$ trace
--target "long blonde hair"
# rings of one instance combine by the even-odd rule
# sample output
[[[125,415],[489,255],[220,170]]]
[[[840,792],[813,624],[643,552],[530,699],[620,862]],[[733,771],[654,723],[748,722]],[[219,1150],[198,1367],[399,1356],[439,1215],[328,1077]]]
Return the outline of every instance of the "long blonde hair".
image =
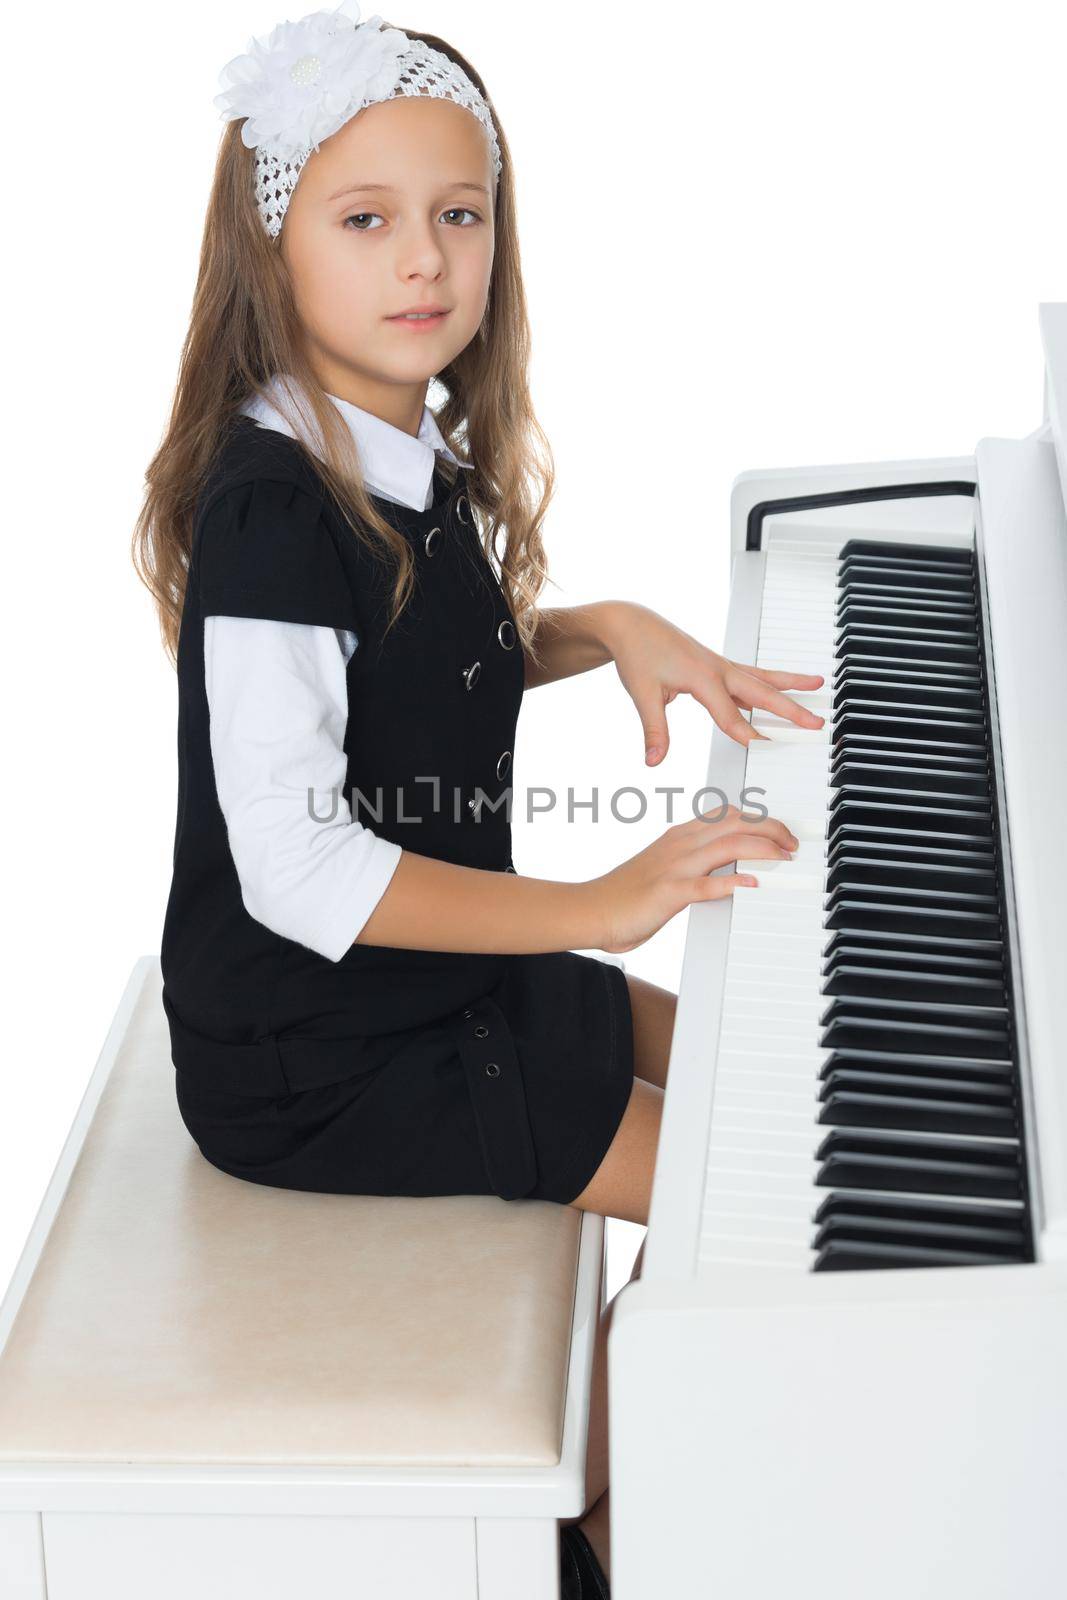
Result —
[[[306,354],[287,269],[254,206],[253,151],[243,144],[237,119],[223,133],[206,214],[195,293],[166,432],[146,472],[146,491],[132,540],[133,565],[156,601],[164,647],[174,662],[188,573],[196,502],[229,426],[244,400],[277,373],[293,376],[315,421],[319,444],[313,455],[299,438],[296,442],[355,535],[396,565],[390,626],[413,591],[413,557],[408,543],[377,511],[366,490],[348,427],[316,378]],[[548,575],[540,528],[555,484],[551,447],[533,412],[528,383],[530,331],[519,257],[512,164],[505,135],[479,74],[457,50],[435,35],[403,30],[456,60],[483,93],[493,115],[502,162],[494,200],[495,250],[485,317],[474,339],[437,378],[446,396],[435,416],[445,440],[469,470],[470,500],[487,560],[494,561],[523,646],[535,658],[536,599]]]

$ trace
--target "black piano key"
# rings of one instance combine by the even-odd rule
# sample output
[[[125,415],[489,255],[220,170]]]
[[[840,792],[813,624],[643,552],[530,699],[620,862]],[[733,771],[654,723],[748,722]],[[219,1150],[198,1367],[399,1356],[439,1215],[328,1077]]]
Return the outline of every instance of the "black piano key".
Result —
[[[914,632],[928,630],[937,638],[950,639],[952,635],[959,634],[973,641],[976,637],[973,613],[961,608],[946,606],[935,608],[908,607],[901,605],[879,607],[846,598],[836,609],[836,621],[839,628],[879,629],[888,628],[897,636],[910,637]]]
[[[935,906],[908,905],[892,908],[875,900],[841,896],[836,893],[830,898],[829,910],[823,921],[827,929],[839,930],[913,934],[921,936],[948,937],[972,942],[977,939],[992,941],[1000,937],[1000,923],[998,914],[941,910]]]
[[[955,687],[916,684],[889,678],[873,679],[865,673],[842,680],[832,688],[833,716],[838,712],[848,696],[853,693],[863,694],[881,704],[905,700],[920,701],[932,707],[940,704],[967,706],[981,711],[984,717],[988,710],[983,696],[972,685],[961,683]],[[987,757],[984,744],[980,751],[945,752],[945,759],[975,763],[985,761]],[[897,752],[915,759],[926,752],[906,750]],[[885,751],[875,746],[872,753],[880,756]],[[931,690],[936,687],[943,692],[938,696],[932,695]],[[868,743],[857,750],[873,748]],[[841,741],[834,748],[835,755]]]
[[[854,1017],[869,1016],[888,1021],[898,1018],[912,1018],[919,1022],[928,1019],[953,1026],[975,1026],[1007,1029],[1008,1009],[1002,1004],[977,1002],[969,1003],[936,1001],[917,995],[904,999],[867,995],[860,995],[843,999],[833,997],[819,1019],[821,1025],[830,1026],[841,1013]]]
[[[943,763],[988,770],[985,744],[964,744],[945,739],[927,737],[925,728],[923,738],[902,739],[895,734],[858,733],[843,729],[834,731],[831,724],[831,761],[845,755],[859,757],[874,756],[881,760],[892,755],[920,765]]]
[[[829,1008],[820,1018],[820,1049],[860,1047],[886,1050],[923,1051],[1001,1058],[1011,1050],[1005,1022],[994,1008],[942,1006],[915,1001],[910,1005],[885,999],[849,996],[832,998]]]
[[[818,1250],[834,1240],[922,1245],[934,1248],[976,1250],[987,1252],[1006,1260],[1021,1261],[1027,1259],[1026,1231],[1017,1223],[1011,1228],[981,1220],[970,1220],[979,1208],[960,1208],[962,1215],[954,1218],[932,1215],[871,1215],[856,1207],[841,1206],[818,1227],[813,1245]]]
[[[833,930],[823,953],[825,960],[846,944],[856,948],[873,948],[891,955],[895,952],[911,955],[939,954],[949,956],[960,954],[988,960],[1002,958],[1003,942],[1000,936],[979,941],[968,937],[957,937],[931,932],[910,932],[902,930],[871,930],[856,928]]]
[[[1008,1008],[1002,1003],[981,1000],[962,1002],[935,1001],[918,993],[906,999],[868,995],[859,995],[846,1000],[832,997],[818,1020],[827,1026],[837,1013],[843,1011],[858,1015],[869,1014],[884,1018],[896,1016],[939,1017],[953,1024],[996,1022],[1007,1024]]]
[[[856,648],[845,658],[839,658],[830,678],[830,688],[835,689],[850,673],[877,674],[892,680],[906,675],[909,681],[922,681],[931,675],[936,675],[936,681],[953,680],[960,683],[981,684],[981,669],[978,660],[964,661],[956,659],[925,662],[921,659],[910,660],[899,657],[888,657],[873,650],[865,651]]]
[[[826,887],[828,892],[847,886],[867,887],[883,886],[897,890],[907,888],[937,892],[979,894],[997,903],[997,882],[994,874],[987,869],[927,861],[911,862],[868,855],[854,849],[841,853],[827,872]]]
[[[821,1248],[812,1270],[819,1272],[842,1270],[966,1266],[1001,1264],[1001,1256],[963,1250],[938,1249],[915,1246],[834,1241]]]
[[[827,861],[849,854],[859,853],[886,861],[930,861],[940,867],[961,866],[970,860],[988,871],[995,860],[992,838],[987,839],[980,852],[949,834],[941,838],[927,834],[918,834],[912,829],[863,829],[849,826],[827,851]]]
[[[827,837],[831,837],[838,820],[861,822],[868,819],[873,826],[895,825],[902,831],[929,830],[991,834],[992,810],[991,801],[980,796],[954,796],[935,791],[911,791],[902,785],[899,789],[882,791],[874,789],[837,790],[827,809]]]
[[[983,857],[972,867],[966,866],[964,852],[915,852],[914,857],[903,850],[883,852],[852,842],[842,846],[835,845],[827,852],[826,875],[826,893],[832,893],[841,887],[844,875],[850,875],[847,880],[868,887],[902,888],[913,882],[915,887],[942,887],[951,894],[953,886],[960,890],[996,894],[999,880]]]
[[[1010,1136],[1017,1130],[1013,1103],[993,1104],[979,1097],[939,1098],[931,1093],[904,1094],[899,1087],[880,1092],[873,1087],[854,1088],[830,1081],[825,1091],[818,1119],[820,1124],[856,1128],[889,1129],[989,1136]]]
[[[928,663],[898,659],[888,661],[854,656],[846,660],[838,661],[829,677],[829,687],[835,692],[843,685],[858,678],[881,681],[890,684],[899,683],[918,690],[926,686],[956,687],[982,693],[982,675],[979,663]]]
[[[994,868],[995,862],[991,839],[986,849],[978,852],[967,846],[928,843],[926,835],[902,831],[898,837],[866,836],[850,831],[829,848],[827,854],[827,868],[850,856],[904,866],[927,864],[945,868],[973,863],[976,870],[988,872]]]
[[[978,641],[977,627],[974,620],[962,627],[955,626],[948,615],[936,615],[930,618],[911,617],[891,608],[865,616],[841,616],[841,612],[853,609],[840,603],[835,609],[836,627],[834,643],[853,637],[909,645],[925,662],[938,660],[938,656],[925,653],[932,648],[949,648],[952,652],[948,660],[977,663],[978,657],[959,653],[969,647],[976,652]],[[864,608],[870,613],[873,608]]]
[[[989,768],[982,761],[968,755],[930,755],[925,751],[906,756],[903,750],[876,750],[869,746],[859,747],[844,738],[831,749],[827,780],[833,789],[852,781],[860,786],[869,775],[877,782],[912,782],[914,787],[943,786],[947,789],[962,789],[969,794],[990,794]]]
[[[861,899],[870,905],[879,904],[890,910],[935,908],[962,913],[987,913],[999,916],[999,902],[995,895],[959,888],[919,887],[907,884],[895,885],[886,873],[875,883],[866,884],[846,873],[837,882],[829,885],[829,900],[851,898]]]
[[[983,842],[991,836],[990,814],[958,807],[924,805],[899,805],[891,803],[870,801],[850,796],[838,796],[831,805],[826,836],[831,843],[835,842],[840,829],[848,825],[867,828],[892,828],[897,831],[917,831],[927,835],[932,833],[977,839]]]
[[[1003,959],[994,953],[975,954],[967,947],[947,950],[932,945],[924,946],[919,942],[901,941],[891,945],[883,944],[879,935],[858,933],[854,935],[835,933],[823,955],[822,972],[830,973],[842,965],[857,963],[873,970],[889,972],[916,970],[921,963],[923,971],[948,975],[973,975],[991,981],[1002,981],[1004,974]]]
[[[823,952],[820,969],[828,992],[847,993],[849,988],[829,989],[834,980],[850,985],[860,982],[866,975],[873,983],[886,982],[918,995],[922,985],[936,986],[939,996],[946,985],[981,994],[1003,992],[1005,977],[1002,959],[995,954],[976,956],[958,951],[919,951],[905,944],[886,948],[876,943],[866,946],[858,942],[861,935],[858,931],[854,936],[846,934],[841,942]]]
[[[902,562],[920,566],[960,568],[970,570],[973,566],[973,549],[963,546],[937,545],[891,540],[865,540],[857,538],[846,541],[839,553],[839,560],[845,562],[851,557],[864,558],[877,558],[890,566]]]
[[[1005,991],[1000,976],[980,977],[961,973],[947,974],[941,970],[919,971],[905,967],[892,971],[855,963],[839,963],[826,974],[821,993],[841,997],[866,995],[879,998],[928,1001],[950,1004],[980,1003],[1003,1004]]]
[[[921,1136],[891,1131],[863,1132],[835,1128],[819,1146],[815,1158],[822,1164],[815,1181],[818,1187],[847,1187],[936,1194],[959,1194],[980,1197],[1021,1199],[1022,1183],[1017,1142],[954,1138],[943,1135]]]
[[[940,596],[965,603],[974,599],[974,584],[972,579],[965,575],[958,576],[950,571],[901,566],[896,569],[865,562],[853,561],[838,569],[838,587],[852,586],[878,592],[918,593],[923,595]]]
[[[835,1218],[851,1218],[859,1225],[866,1221],[884,1221],[898,1225],[910,1222],[942,1228],[967,1228],[994,1238],[1002,1238],[1007,1242],[1025,1241],[1027,1233],[1025,1212],[1018,1203],[993,1201],[978,1203],[945,1198],[917,1198],[911,1195],[856,1193],[827,1194],[821,1201],[812,1219],[816,1228]]]
[[[858,694],[841,694],[835,701],[832,721],[834,725],[845,716],[861,720],[876,719],[881,723],[902,723],[907,726],[917,726],[935,723],[940,727],[951,727],[954,735],[960,727],[974,729],[979,736],[971,742],[975,745],[984,744],[984,718],[981,710],[943,705],[927,705],[902,699],[890,700],[871,699]]]
[[[972,1021],[941,1022],[915,1008],[915,1015],[874,1014],[862,1008],[857,1000],[834,1000],[821,1022],[819,1048],[832,1050],[858,1048],[909,1053],[920,1052],[1001,1059],[1010,1054],[1010,1042],[1005,1029],[993,1020],[987,1025]]]
[[[977,644],[934,639],[918,633],[909,638],[894,638],[891,634],[877,632],[871,629],[846,628],[834,639],[834,652],[837,657],[847,659],[871,658],[885,662],[898,659],[975,664],[978,660]]]
[[[822,994],[844,995],[857,990],[864,981],[873,986],[870,992],[878,994],[880,984],[892,985],[891,995],[906,993],[920,996],[926,993],[961,1003],[968,1003],[964,996],[996,997],[1004,1004],[1006,978],[1002,965],[995,961],[926,957],[920,961],[913,952],[898,950],[891,953],[853,946],[843,946],[822,960]]]
[[[825,1102],[835,1092],[851,1092],[907,1099],[916,1098],[954,1104],[981,1104],[1008,1115],[1014,1124],[1004,1131],[1009,1134],[1018,1132],[1014,1122],[1017,1105],[1013,1082],[1003,1075],[973,1076],[958,1074],[921,1075],[908,1071],[892,1072],[859,1065],[848,1067],[836,1065],[821,1076],[820,1101]]]
[[[874,586],[858,580],[840,585],[835,615],[839,616],[846,605],[859,606],[879,615],[894,615],[917,610],[932,616],[967,617],[974,623],[973,597],[966,593],[954,593],[950,591],[903,586]]]
[[[921,701],[926,706],[942,705],[952,708],[963,708],[981,713],[984,709],[984,699],[977,685],[953,683],[916,683],[903,677],[895,679],[850,672],[834,688],[834,705],[839,705],[855,694],[872,701],[893,702],[908,698],[913,702]]]
[[[919,1052],[902,1052],[857,1048],[832,1050],[820,1069],[820,1078],[823,1082],[833,1071],[850,1070],[944,1078],[955,1081],[961,1078],[989,1082],[1014,1082],[1013,1062],[1008,1052],[1000,1057],[983,1058]]]
[[[957,575],[948,570],[929,569],[924,571],[914,567],[900,567],[895,569],[868,563],[852,562],[839,568],[837,586],[839,594],[857,591],[872,593],[876,596],[907,596],[913,594],[943,602],[974,607],[975,587],[973,580],[964,575]]]
[[[907,685],[876,684],[872,686],[854,680],[834,687],[832,713],[834,721],[848,711],[857,716],[887,718],[909,722],[944,721],[953,724],[963,721],[984,728],[985,716],[983,703],[975,704],[973,690],[961,690],[955,695],[932,696],[923,688]]]
[[[828,809],[831,817],[851,803],[869,806],[884,804],[896,807],[919,808],[925,811],[933,807],[940,807],[978,817],[992,817],[991,798],[986,794],[953,793],[946,788],[919,789],[910,787],[908,774],[901,774],[899,782],[888,785],[851,785],[844,781],[834,785],[837,791]]]
[[[949,792],[953,795],[963,793],[990,798],[989,770],[979,762],[949,765],[939,760],[925,762],[917,756],[909,760],[890,754],[875,754],[836,747],[827,774],[830,785],[837,788],[882,787],[904,782],[913,790]]]
[[[854,642],[866,641],[896,659],[919,657],[925,660],[937,660],[939,651],[948,651],[948,660],[977,661],[977,634],[972,630],[959,630],[947,627],[910,625],[887,617],[881,621],[844,619],[839,625],[833,641],[837,647]]]
[[[948,717],[943,714],[914,718],[904,714],[888,714],[883,708],[856,711],[846,708],[834,716],[831,728],[831,743],[836,746],[844,737],[866,738],[872,741],[881,739],[904,743],[922,753],[922,746],[927,743],[936,744],[957,752],[984,748],[984,729],[981,723]]]

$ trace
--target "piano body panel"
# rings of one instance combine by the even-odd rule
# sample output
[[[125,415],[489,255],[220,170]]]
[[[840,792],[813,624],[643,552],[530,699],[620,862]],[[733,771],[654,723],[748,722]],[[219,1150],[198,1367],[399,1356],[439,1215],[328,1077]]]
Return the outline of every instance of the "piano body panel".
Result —
[[[1067,1571],[1067,1392],[1061,1375],[1067,1340],[1067,1268],[1055,1265],[779,1276],[722,1266],[710,1283],[626,1286],[618,1300],[609,1339],[611,1415],[612,1591],[615,1600],[674,1594],[758,1600],[1060,1600]]]
[[[762,539],[765,544],[776,535],[807,540],[861,538],[892,542],[929,542],[970,549],[974,536],[974,503],[972,494],[912,495],[898,499],[847,502],[830,506],[792,509],[766,515],[762,522]]]
[[[1008,843],[1005,855],[1012,876],[1008,904],[1014,915],[1019,1002],[1016,1007],[1037,1251],[1039,1258],[1067,1260],[1067,860],[1064,801],[1067,797],[1067,720],[1057,703],[1067,679],[1067,524],[1054,444],[1033,438],[1023,440],[985,439],[978,445],[979,489],[977,547],[985,582]]]
[[[1055,449],[1063,501],[1067,505],[1067,302],[1049,302],[1039,306],[1039,322],[1044,351],[1046,376],[1045,389],[1045,417],[1051,428],[1052,439]]]
[[[731,547],[734,553],[747,549],[749,521],[754,508],[765,503],[842,495],[860,496],[884,487],[896,490],[922,485],[955,482],[973,485],[976,479],[974,456],[963,456],[756,470],[742,472],[734,481],[731,492]],[[856,501],[857,529],[866,532],[864,501]],[[882,509],[884,531],[892,532],[892,514]],[[887,509],[898,502],[881,500],[877,504]],[[923,531],[912,515],[911,526],[916,527],[916,537]],[[927,497],[928,506],[938,497]],[[910,514],[906,509],[903,513],[906,522]]]

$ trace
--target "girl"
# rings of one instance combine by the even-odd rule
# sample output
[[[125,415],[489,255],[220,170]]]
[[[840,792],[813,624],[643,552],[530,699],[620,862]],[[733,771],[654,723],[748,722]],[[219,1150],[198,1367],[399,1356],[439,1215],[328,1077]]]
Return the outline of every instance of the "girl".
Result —
[[[527,390],[528,337],[508,145],[479,75],[441,39],[346,16],[344,7],[281,25],[225,69],[224,134],[209,203],[196,292],[169,427],[150,468],[134,551],[177,665],[179,785],[173,871],[160,952],[180,1114],[204,1156],[226,1173],[259,1183],[338,1193],[530,1196],[646,1223],[676,997],[574,948],[632,951],[684,908],[755,880],[710,872],[740,858],[779,858],[797,843],[781,820],[726,816],[682,822],[609,874],[580,884],[522,878],[511,860],[509,775],[523,690],[613,661],[642,721],[652,765],[667,749],[666,703],[688,691],[738,740],[753,735],[738,707],[765,707],[809,728],[822,721],[780,691],[818,687],[821,678],[743,667],[718,656],[646,608],[616,601],[539,613],[535,601],[547,575],[540,533],[553,475]],[[603,1401],[591,1424],[591,1481],[600,1500],[580,1528],[566,1529],[564,1558],[608,1592]],[[433,377],[445,396],[435,415],[424,402]]]

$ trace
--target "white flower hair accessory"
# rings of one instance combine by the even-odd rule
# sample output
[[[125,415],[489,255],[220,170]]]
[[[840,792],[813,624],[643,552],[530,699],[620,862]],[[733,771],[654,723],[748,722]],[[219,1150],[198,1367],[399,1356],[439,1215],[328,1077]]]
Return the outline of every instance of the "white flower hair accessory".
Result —
[[[466,73],[444,53],[396,28],[386,27],[378,14],[359,23],[359,5],[344,0],[334,11],[313,12],[296,22],[286,21],[276,26],[266,40],[251,39],[247,53],[228,62],[220,74],[221,93],[214,98],[223,120],[245,119],[240,135],[246,147],[255,149],[255,196],[259,213],[270,238],[277,238],[303,165],[318,145],[369,104],[407,94],[449,98],[473,112],[487,132],[496,176],[502,168],[499,147],[489,105]]]

